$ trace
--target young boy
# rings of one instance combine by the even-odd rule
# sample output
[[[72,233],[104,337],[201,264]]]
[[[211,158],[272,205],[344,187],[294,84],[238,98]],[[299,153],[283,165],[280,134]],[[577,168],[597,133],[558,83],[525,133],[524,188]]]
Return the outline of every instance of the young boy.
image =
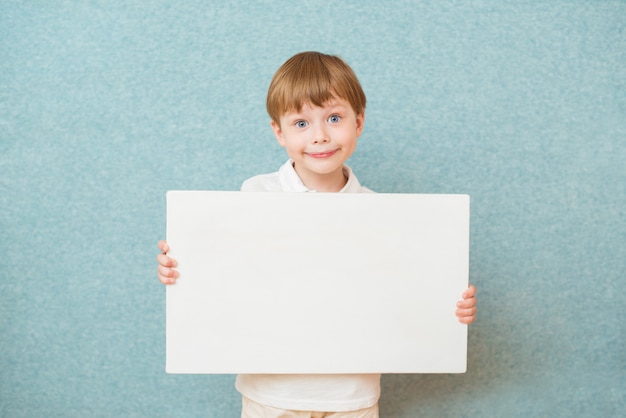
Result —
[[[345,163],[354,151],[364,124],[366,97],[357,78],[351,68],[341,58],[314,52],[296,54],[282,65],[272,79],[267,96],[267,110],[271,119],[270,123],[279,144],[285,148],[290,159],[274,173],[256,176],[244,181],[241,191],[322,192],[366,193],[372,191],[360,185],[356,177]],[[378,401],[380,394],[380,374],[332,375],[238,375],[235,386],[243,398],[242,417],[378,417]],[[158,243],[162,253],[157,256],[159,280],[165,284],[174,284],[178,276],[176,261],[166,255],[170,249],[164,240]],[[456,314],[462,324],[473,323],[476,310],[475,287],[470,285],[457,304]]]

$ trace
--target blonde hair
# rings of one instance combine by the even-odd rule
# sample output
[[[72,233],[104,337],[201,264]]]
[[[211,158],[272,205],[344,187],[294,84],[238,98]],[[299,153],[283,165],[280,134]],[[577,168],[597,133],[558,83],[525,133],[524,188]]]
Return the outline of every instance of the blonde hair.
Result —
[[[277,70],[269,86],[266,103],[267,112],[272,120],[276,123],[280,124],[280,117],[289,111],[300,111],[303,105],[309,103],[321,107],[334,97],[348,101],[357,116],[365,111],[366,97],[356,75],[347,63],[337,56],[323,54],[318,52],[302,52],[290,58]]]

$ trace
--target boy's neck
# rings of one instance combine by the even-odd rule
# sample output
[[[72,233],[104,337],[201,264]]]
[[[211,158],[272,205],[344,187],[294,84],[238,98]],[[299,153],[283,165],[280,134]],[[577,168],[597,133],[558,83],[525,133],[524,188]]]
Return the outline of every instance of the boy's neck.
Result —
[[[348,179],[344,173],[343,167],[333,172],[325,174],[313,173],[301,170],[299,170],[294,163],[294,168],[300,179],[305,186],[310,189],[319,192],[338,192],[342,190],[346,184]]]

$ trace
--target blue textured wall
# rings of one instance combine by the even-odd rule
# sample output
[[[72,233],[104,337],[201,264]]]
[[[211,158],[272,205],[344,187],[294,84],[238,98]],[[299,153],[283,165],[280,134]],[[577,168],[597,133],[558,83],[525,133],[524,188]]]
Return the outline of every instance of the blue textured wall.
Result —
[[[472,197],[471,275],[480,292],[480,315],[470,330],[469,369],[465,375],[391,375],[383,377],[382,417],[617,417],[626,408],[624,297],[626,262],[626,3],[622,1],[409,1],[206,2],[2,1],[0,8],[0,417],[237,417],[240,407],[232,376],[176,376],[164,374],[165,289],[157,283],[155,268],[156,242],[165,235],[165,192],[169,189],[235,190],[250,175],[275,170],[286,157],[271,135],[263,99],[272,74],[291,54],[310,49],[343,55],[359,75],[369,100],[365,131],[350,163],[366,186],[386,192],[469,193]]]

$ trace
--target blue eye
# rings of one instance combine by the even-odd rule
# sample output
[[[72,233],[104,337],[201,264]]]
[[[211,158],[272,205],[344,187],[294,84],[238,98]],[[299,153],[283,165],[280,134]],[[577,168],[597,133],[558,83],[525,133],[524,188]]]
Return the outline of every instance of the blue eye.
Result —
[[[298,128],[303,128],[307,126],[308,124],[307,122],[302,120],[299,120],[295,122],[295,126]]]
[[[328,120],[331,123],[338,123],[340,121],[341,117],[338,115],[331,115]]]

